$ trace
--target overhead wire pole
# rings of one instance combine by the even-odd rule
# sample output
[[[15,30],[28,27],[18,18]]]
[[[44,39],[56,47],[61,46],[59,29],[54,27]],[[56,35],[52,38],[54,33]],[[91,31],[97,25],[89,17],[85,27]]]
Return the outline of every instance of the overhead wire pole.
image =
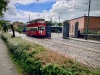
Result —
[[[30,21],[30,13],[29,15],[29,23]]]
[[[59,36],[60,26],[60,14],[62,13],[59,13],[59,23],[58,30],[58,34]]]
[[[58,34],[59,36],[60,24],[60,15],[59,18],[59,25],[58,30]]]
[[[88,18],[86,28],[86,35],[85,40],[89,39],[88,38],[88,30],[89,24],[89,20],[90,8],[91,0],[89,0],[89,4],[88,13]]]

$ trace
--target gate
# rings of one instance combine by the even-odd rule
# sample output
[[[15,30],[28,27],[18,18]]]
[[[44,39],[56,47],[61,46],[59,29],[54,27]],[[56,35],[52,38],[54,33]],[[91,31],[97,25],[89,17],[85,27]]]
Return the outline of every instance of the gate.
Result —
[[[46,36],[47,38],[51,38],[51,23],[47,21],[46,22]]]
[[[75,29],[74,33],[74,37],[77,38],[78,38],[78,26],[79,22],[77,22],[75,23],[75,27],[74,31]]]
[[[69,38],[69,22],[68,21],[64,21],[63,24],[63,38],[66,38],[64,39]]]

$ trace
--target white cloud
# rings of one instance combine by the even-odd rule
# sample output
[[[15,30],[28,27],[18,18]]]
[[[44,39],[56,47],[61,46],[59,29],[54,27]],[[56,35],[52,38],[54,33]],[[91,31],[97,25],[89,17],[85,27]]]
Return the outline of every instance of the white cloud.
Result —
[[[55,4],[53,4],[52,9],[48,10],[50,11],[45,10],[44,9],[42,13],[36,12],[23,11],[21,10],[15,9],[17,8],[13,5],[17,3],[22,4],[29,4],[34,2],[38,0],[11,0],[11,2],[8,7],[9,7],[9,10],[6,12],[5,17],[5,18],[9,20],[16,21],[23,20],[21,21],[27,22],[29,19],[29,13],[31,17],[30,17],[31,19],[42,18],[44,17],[46,20],[51,20],[51,16],[52,18],[52,20],[55,21],[59,21],[59,17],[60,15],[60,20],[61,22],[65,20],[71,19],[79,17],[84,16],[85,13],[87,16],[88,10],[87,12],[88,8],[88,1],[90,0],[57,0]],[[91,7],[90,16],[100,16],[100,1],[98,0],[91,0]],[[46,2],[53,1],[55,0],[40,0],[40,2]]]
[[[9,8],[6,13],[12,16],[13,14],[14,16],[17,15],[17,11],[15,6],[10,4],[9,4],[7,8]]]
[[[10,0],[11,5],[12,4],[16,4],[16,3],[24,5],[26,4],[37,3],[41,3],[54,1],[56,0]]]
[[[53,13],[54,11],[55,15],[54,13],[55,16],[60,16],[62,21],[64,20],[71,19],[79,17],[84,16],[85,13],[87,16],[88,12],[88,8],[89,0],[57,0],[57,2],[53,5],[51,10],[49,10]],[[92,0],[91,1],[91,5],[90,16],[100,16],[100,12],[99,14],[100,8],[100,4],[99,6],[100,2],[99,0],[94,0],[96,1]],[[60,15],[58,14],[61,13]]]

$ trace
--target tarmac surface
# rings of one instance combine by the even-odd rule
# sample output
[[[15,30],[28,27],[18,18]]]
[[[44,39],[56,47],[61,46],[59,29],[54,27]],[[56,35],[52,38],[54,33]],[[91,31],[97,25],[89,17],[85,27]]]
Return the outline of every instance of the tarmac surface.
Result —
[[[13,62],[12,59],[11,59],[6,45],[1,38],[1,31],[0,34],[0,75],[18,75],[18,73],[16,67]]]

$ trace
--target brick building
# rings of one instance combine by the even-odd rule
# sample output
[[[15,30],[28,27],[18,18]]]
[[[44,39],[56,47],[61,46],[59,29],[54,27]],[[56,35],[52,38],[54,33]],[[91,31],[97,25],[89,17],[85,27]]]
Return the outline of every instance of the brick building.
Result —
[[[86,30],[87,21],[88,17],[86,16],[81,16],[83,17],[79,17],[74,19],[69,20],[70,25],[69,30],[70,35],[73,36],[74,35],[75,27],[75,22],[79,22],[78,29],[79,30],[81,31],[79,32],[84,32],[84,30]],[[88,24],[88,29],[94,31],[100,31],[100,16],[90,16],[89,25]]]

